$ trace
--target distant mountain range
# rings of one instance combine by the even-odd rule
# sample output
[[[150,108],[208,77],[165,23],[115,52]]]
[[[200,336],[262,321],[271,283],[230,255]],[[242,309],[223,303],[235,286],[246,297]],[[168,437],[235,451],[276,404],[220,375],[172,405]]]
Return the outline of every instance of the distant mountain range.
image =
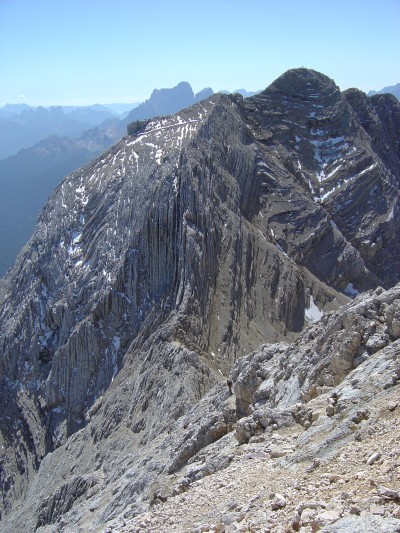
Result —
[[[65,175],[88,162],[93,158],[94,153],[83,146],[80,147],[76,141],[54,135],[37,143],[34,147],[26,148],[14,155],[0,161],[0,244],[1,248],[0,261],[0,274],[2,275],[13,262],[20,249],[29,238],[36,223],[37,216],[51,193]]]
[[[9,114],[13,106],[8,105],[0,109],[0,159],[13,155],[22,149],[31,146],[50,135],[66,136],[71,139],[78,138],[86,130],[101,123],[106,119],[115,117],[114,113],[107,109],[100,106],[66,110],[61,106],[46,108],[42,107],[34,108],[19,108],[19,113]]]
[[[134,103],[120,103],[98,104],[94,104],[86,106],[67,106],[63,105],[55,106],[31,106],[25,103],[17,104],[9,103],[1,107],[0,108],[0,118],[15,116],[13,115],[19,115],[24,111],[30,110],[34,111],[40,108],[50,110],[55,107],[60,108],[67,114],[79,110],[99,112],[109,111],[114,115],[121,115],[139,105],[142,102],[138,102]]]
[[[79,138],[74,139],[52,135],[43,139],[31,147],[26,148],[7,158],[0,160],[0,235],[0,277],[12,265],[18,252],[29,238],[36,223],[37,217],[48,198],[56,187],[66,175],[93,159],[121,139],[126,131],[126,126],[116,118],[104,121],[100,125],[85,131]]]
[[[158,115],[170,115],[215,93],[211,88],[206,88],[195,94],[188,82],[182,82],[172,88],[154,89],[149,99],[142,103],[125,103],[95,104],[87,106],[44,106],[34,107],[24,103],[18,104],[7,104],[0,108],[0,160],[15,154],[20,150],[30,147],[49,136],[54,135],[71,139],[77,139],[85,132],[94,126],[102,125],[105,120],[114,119],[115,123],[123,120],[123,127],[133,120],[151,118]],[[239,89],[235,91],[245,97],[252,96],[256,92],[249,92],[244,89]],[[229,94],[230,91],[223,90],[222,92]],[[106,127],[110,126],[108,121]]]
[[[385,87],[384,88],[378,91],[369,91],[368,96],[372,96],[376,94],[383,94],[387,93],[392,94],[399,100],[400,100],[400,83],[397,84],[393,86],[389,86]]]

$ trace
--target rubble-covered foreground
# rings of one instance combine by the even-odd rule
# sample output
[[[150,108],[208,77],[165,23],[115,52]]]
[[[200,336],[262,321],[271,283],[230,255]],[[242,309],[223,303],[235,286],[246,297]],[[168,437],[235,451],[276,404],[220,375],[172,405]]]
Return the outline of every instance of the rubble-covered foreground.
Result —
[[[386,293],[380,290],[354,301],[339,312],[326,316],[319,324],[312,326],[291,346],[269,345],[240,361],[235,374],[234,395],[221,383],[203,402],[201,418],[198,413],[200,407],[182,420],[181,425],[188,428],[180,440],[195,446],[205,429],[207,419],[211,423],[217,412],[227,413],[242,409],[248,399],[248,415],[230,426],[225,436],[196,453],[181,470],[165,479],[149,510],[130,520],[129,515],[104,531],[136,532],[143,531],[205,532],[264,531],[278,532],[297,531],[349,532],[400,532],[400,286]],[[348,365],[346,369],[334,365],[338,352],[347,354]],[[285,392],[289,382],[293,392],[295,380],[299,384],[290,403]],[[221,402],[213,410],[217,397]],[[326,385],[327,376],[331,377],[330,385]],[[290,374],[284,372],[291,365]]]

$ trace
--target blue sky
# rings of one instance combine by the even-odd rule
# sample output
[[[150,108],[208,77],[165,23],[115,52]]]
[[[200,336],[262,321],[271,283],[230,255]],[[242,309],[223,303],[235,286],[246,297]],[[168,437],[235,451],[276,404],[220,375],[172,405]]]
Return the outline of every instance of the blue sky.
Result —
[[[148,98],[153,88],[171,87],[182,81],[188,81],[196,92],[207,86],[214,90],[243,88],[253,90],[263,89],[287,69],[302,66],[318,70],[334,79],[341,89],[356,87],[366,91],[400,83],[400,0],[273,0],[203,0],[199,1],[163,0],[0,0],[0,106],[8,102],[25,102],[31,105],[84,105],[93,103],[138,102]]]

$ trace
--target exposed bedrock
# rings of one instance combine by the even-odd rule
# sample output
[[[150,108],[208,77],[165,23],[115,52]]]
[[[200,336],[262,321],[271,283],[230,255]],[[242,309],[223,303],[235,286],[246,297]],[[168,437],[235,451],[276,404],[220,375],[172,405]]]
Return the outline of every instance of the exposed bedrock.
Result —
[[[392,287],[399,278],[398,204],[399,164],[391,149],[398,144],[398,102],[351,93],[342,94],[333,81],[320,73],[298,68],[283,75],[260,95],[244,100],[239,96],[215,95],[173,116],[153,119],[133,135],[127,136],[95,161],[66,177],[51,197],[39,219],[35,233],[20,254],[13,269],[0,282],[0,396],[7,399],[10,415],[1,416],[3,513],[9,513],[14,501],[23,499],[32,482],[40,483],[41,463],[81,431],[96,447],[106,440],[131,442],[135,450],[147,445],[203,397],[210,388],[228,376],[236,359],[266,343],[293,342],[304,328],[363,291],[381,286]],[[59,501],[54,512],[44,496],[37,524],[53,523],[69,510],[69,487],[57,491]],[[101,479],[83,478],[99,462],[92,457],[77,465],[73,485],[81,495],[101,485]],[[345,343],[347,352],[357,359],[362,341],[355,325]],[[388,312],[388,329],[398,331],[397,314]],[[225,418],[216,420],[215,435],[220,435],[229,417],[229,408]],[[337,366],[347,371],[347,357],[338,350]]]

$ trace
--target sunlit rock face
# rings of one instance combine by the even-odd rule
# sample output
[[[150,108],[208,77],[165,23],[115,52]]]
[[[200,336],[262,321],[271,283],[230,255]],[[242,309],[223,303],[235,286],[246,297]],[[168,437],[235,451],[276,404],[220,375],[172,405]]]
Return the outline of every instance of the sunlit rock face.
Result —
[[[331,79],[314,71],[299,69],[287,72],[262,93],[246,100],[239,96],[215,95],[175,115],[151,120],[92,163],[68,176],[53,194],[41,215],[35,233],[0,286],[1,399],[6,407],[1,417],[3,516],[9,515],[14,501],[25,497],[36,528],[56,522],[73,507],[73,496],[61,503],[65,493],[106,491],[119,470],[110,452],[130,442],[139,460],[147,444],[168,429],[217,382],[227,376],[238,357],[266,343],[294,340],[303,328],[363,291],[381,285],[389,287],[397,283],[399,272],[399,219],[398,190],[400,171],[398,152],[400,105],[393,99],[370,98],[356,91],[341,92]],[[72,459],[69,488],[57,493],[59,514],[52,514],[49,489],[41,479],[55,467],[49,454],[61,446],[72,446],[79,434],[82,460]],[[41,490],[37,508],[30,499],[39,482]],[[119,510],[112,507],[98,514],[99,522]],[[139,495],[149,481],[145,480],[130,491]],[[89,476],[101,468],[98,480]]]

